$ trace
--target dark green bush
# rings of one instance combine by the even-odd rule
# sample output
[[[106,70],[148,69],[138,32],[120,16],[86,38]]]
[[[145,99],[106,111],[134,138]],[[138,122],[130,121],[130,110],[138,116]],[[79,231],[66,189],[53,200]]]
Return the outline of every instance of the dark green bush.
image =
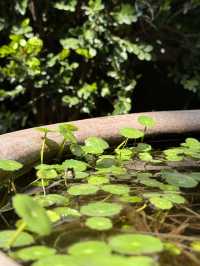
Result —
[[[199,22],[200,0],[165,0],[161,1],[149,0],[54,0],[1,0],[0,5],[0,34],[1,38],[0,55],[0,79],[1,83],[0,92],[0,118],[1,132],[12,129],[64,120],[78,119],[82,114],[93,115],[121,114],[131,111],[133,91],[142,78],[139,69],[150,61],[153,67],[159,67],[161,63],[165,64],[166,73],[184,88],[196,92],[200,91],[200,63],[200,43]]]

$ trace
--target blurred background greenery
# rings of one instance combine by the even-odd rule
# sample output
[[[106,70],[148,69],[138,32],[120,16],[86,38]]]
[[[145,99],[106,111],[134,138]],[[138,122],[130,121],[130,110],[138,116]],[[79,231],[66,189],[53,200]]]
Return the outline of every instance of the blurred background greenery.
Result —
[[[160,1],[154,0],[16,0],[0,0],[0,133],[43,124],[73,120],[88,117],[143,111],[199,108],[200,102],[200,0],[166,0]]]

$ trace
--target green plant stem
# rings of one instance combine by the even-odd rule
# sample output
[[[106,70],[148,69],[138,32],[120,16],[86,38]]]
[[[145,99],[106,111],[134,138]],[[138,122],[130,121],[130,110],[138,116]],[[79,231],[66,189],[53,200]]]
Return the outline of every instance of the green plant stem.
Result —
[[[120,149],[122,147],[126,146],[127,142],[128,142],[128,138],[127,138],[117,146],[116,150]]]
[[[22,222],[22,223],[18,228],[12,238],[9,240],[8,245],[9,248],[13,246],[21,232],[23,232],[25,228],[27,225],[25,222]]]
[[[42,147],[41,145],[40,159],[42,165],[44,162],[44,154],[46,141],[47,133],[46,131],[43,138]],[[44,196],[46,196],[45,185],[44,187],[44,182],[43,178],[41,179],[42,185]]]

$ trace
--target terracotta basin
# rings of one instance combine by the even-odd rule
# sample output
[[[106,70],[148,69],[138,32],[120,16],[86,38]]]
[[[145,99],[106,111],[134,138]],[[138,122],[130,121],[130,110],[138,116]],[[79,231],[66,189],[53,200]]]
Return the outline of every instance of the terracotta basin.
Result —
[[[70,122],[77,126],[79,130],[75,133],[79,143],[82,143],[88,136],[98,136],[112,142],[116,142],[120,140],[119,129],[126,126],[141,129],[141,127],[137,121],[138,116],[143,115],[148,115],[154,118],[158,124],[152,129],[147,131],[147,136],[171,135],[190,134],[200,133],[200,110],[189,110],[185,111],[172,111],[150,112],[133,114],[114,116],[95,118],[88,119]],[[19,175],[27,171],[38,161],[42,139],[42,134],[34,128],[27,129],[6,134],[0,136],[0,159],[12,159],[23,163],[25,167],[22,172],[19,172]],[[58,146],[62,141],[62,137],[60,137],[58,133],[52,131],[48,136],[52,143],[50,148],[46,152],[46,156],[52,157],[56,153]],[[20,266],[8,258],[2,253],[0,253],[0,265],[5,266]],[[9,173],[0,172],[0,182],[5,182],[9,177]],[[45,126],[52,130],[57,128],[58,124]]]

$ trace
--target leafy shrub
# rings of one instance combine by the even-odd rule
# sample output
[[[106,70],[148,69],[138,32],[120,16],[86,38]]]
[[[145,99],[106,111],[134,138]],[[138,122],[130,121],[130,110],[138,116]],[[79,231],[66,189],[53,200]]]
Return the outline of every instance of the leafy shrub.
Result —
[[[200,4],[198,0],[183,1],[125,0],[90,0],[86,1],[74,0],[67,1],[61,0],[50,1],[19,0],[13,1],[9,0],[0,2],[0,33],[1,37],[0,56],[0,79],[1,83],[0,94],[1,105],[0,112],[1,132],[15,128],[64,120],[69,120],[79,118],[81,114],[90,115],[122,114],[131,111],[134,88],[141,80],[140,68],[150,61],[158,68],[160,61],[165,61],[167,74],[171,75],[175,81],[188,90],[195,92],[199,91],[200,78],[199,71],[199,34],[198,30],[199,20],[198,11]]]

